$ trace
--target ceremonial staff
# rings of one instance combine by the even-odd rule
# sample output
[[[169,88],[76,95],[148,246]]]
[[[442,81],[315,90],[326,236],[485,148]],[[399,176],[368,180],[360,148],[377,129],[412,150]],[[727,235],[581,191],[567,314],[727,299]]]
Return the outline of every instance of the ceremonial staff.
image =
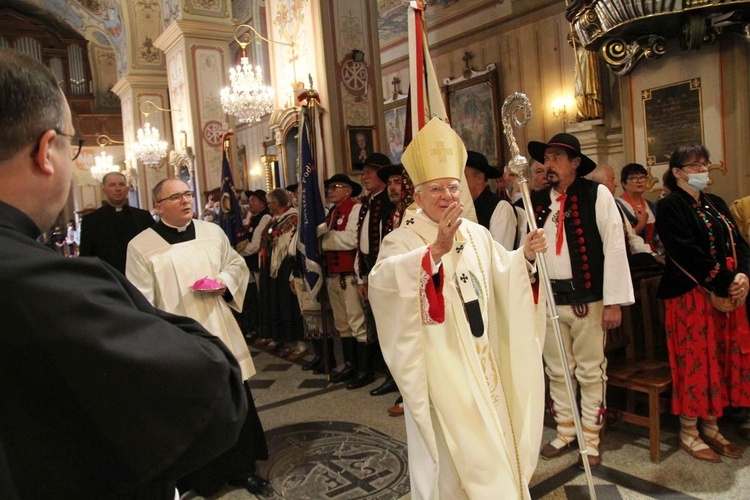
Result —
[[[527,181],[525,176],[528,166],[528,160],[521,155],[513,133],[511,119],[516,126],[523,127],[528,123],[532,114],[530,101],[525,94],[516,92],[507,97],[502,106],[502,122],[507,141],[509,145],[511,156],[508,166],[518,177],[520,184],[523,203],[527,216],[529,231],[535,231],[537,227]],[[573,387],[570,370],[566,359],[564,355],[565,349],[552,287],[549,279],[545,255],[538,252],[536,261],[539,273],[540,280],[546,291],[549,314],[554,326],[558,347],[558,351],[561,358],[564,371],[567,392],[571,402],[574,424],[591,499],[596,500],[596,495],[589,463],[587,457],[587,450],[583,430]],[[518,113],[523,111],[523,120],[519,119]],[[513,106],[516,101],[520,103]]]
[[[328,304],[325,282],[326,272],[322,263],[323,253],[319,230],[320,225],[325,226],[326,221],[320,189],[319,175],[322,165],[323,151],[318,151],[318,133],[322,134],[323,128],[317,129],[319,115],[318,110],[320,102],[319,95],[313,86],[312,76],[309,75],[310,88],[297,95],[298,102],[305,101],[300,110],[300,128],[298,144],[298,183],[300,195],[299,202],[299,221],[297,250],[303,252],[303,287],[309,291],[311,300],[317,300],[320,306],[320,325],[324,371],[328,381],[331,374],[327,318]]]

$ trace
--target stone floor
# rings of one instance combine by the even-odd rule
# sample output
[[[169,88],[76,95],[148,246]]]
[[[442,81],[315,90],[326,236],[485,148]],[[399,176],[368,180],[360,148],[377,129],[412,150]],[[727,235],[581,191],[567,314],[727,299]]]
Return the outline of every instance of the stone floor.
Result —
[[[268,461],[259,463],[259,473],[269,479],[273,491],[261,498],[297,500],[308,499],[387,499],[410,498],[405,431],[403,417],[390,417],[385,410],[395,402],[397,393],[372,398],[368,392],[383,380],[359,390],[346,390],[343,384],[328,384],[323,376],[314,376],[299,367],[305,360],[291,362],[252,347],[252,352],[258,373],[251,380],[252,393],[268,438],[270,456]],[[650,463],[647,430],[619,422],[609,426],[602,444],[603,464],[592,473],[598,499],[750,499],[750,450],[746,450],[743,458],[736,460],[725,458],[718,464],[700,462],[678,449],[677,420],[667,413],[662,419],[661,463]],[[551,461],[540,460],[530,486],[532,499],[566,499],[589,498],[589,492],[584,473],[575,466],[577,454],[572,452]],[[256,498],[243,490],[225,489],[212,499],[241,500]],[[730,421],[721,425],[727,437],[746,447],[737,436]],[[545,426],[544,443],[553,438],[554,430]],[[201,499],[192,493],[186,493],[182,499]],[[504,498],[501,491],[496,499]]]

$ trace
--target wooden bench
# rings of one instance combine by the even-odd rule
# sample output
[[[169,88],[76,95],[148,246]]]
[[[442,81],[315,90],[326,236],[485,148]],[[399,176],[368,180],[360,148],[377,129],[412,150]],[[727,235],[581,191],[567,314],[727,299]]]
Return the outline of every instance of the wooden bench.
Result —
[[[618,333],[625,336],[625,357],[611,361],[607,367],[608,386],[621,388],[626,391],[626,406],[625,410],[613,409],[613,413],[620,414],[622,421],[649,428],[650,458],[653,463],[660,462],[660,415],[670,407],[660,403],[661,398],[672,390],[670,363],[654,359],[655,335],[664,336],[663,305],[655,296],[660,280],[660,275],[640,280],[639,297],[643,322],[644,356],[638,355],[633,342],[633,322],[630,314],[623,311],[623,324]],[[648,415],[636,414],[636,402],[634,393],[647,394]]]

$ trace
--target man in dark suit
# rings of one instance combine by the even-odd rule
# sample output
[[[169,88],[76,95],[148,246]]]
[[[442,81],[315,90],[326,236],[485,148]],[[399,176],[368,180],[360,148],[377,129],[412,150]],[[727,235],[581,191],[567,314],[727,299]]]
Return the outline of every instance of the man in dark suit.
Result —
[[[94,212],[84,217],[81,224],[81,241],[79,251],[80,256],[97,256],[123,273],[125,268],[127,246],[130,240],[142,231],[154,224],[154,220],[148,211],[139,208],[129,207],[128,202],[129,189],[125,176],[119,172],[111,172],[104,176],[102,183],[102,191],[106,199],[106,204]]]
[[[174,500],[175,480],[214,458],[235,443],[248,411],[239,365],[222,341],[190,319],[157,311],[112,265],[90,258],[66,259],[37,242],[37,237],[51,226],[66,203],[70,190],[74,160],[83,142],[76,136],[68,105],[54,75],[34,59],[9,50],[0,50],[0,184],[0,315],[3,321],[0,349],[0,498],[89,498]]]

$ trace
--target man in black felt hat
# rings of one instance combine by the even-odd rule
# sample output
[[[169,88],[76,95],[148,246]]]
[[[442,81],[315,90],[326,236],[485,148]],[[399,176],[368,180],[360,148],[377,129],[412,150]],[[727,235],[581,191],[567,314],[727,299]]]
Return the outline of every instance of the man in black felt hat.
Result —
[[[467,151],[467,158],[465,172],[466,180],[474,203],[478,223],[489,230],[494,240],[508,250],[514,250],[516,241],[518,219],[511,203],[491,192],[487,180],[502,178],[502,172],[494,166],[490,166],[486,157],[480,153],[473,151]]]
[[[250,271],[250,277],[242,313],[244,334],[252,342],[257,335],[259,308],[258,296],[259,268],[259,255],[262,236],[272,217],[268,209],[266,193],[263,189],[244,191],[247,197],[250,217],[248,228],[248,244],[239,252],[243,257]]]
[[[331,377],[331,382],[340,382],[354,378],[357,373],[357,345],[367,343],[367,334],[364,311],[357,290],[357,281],[354,270],[357,247],[357,228],[361,206],[354,198],[362,192],[361,186],[342,173],[337,173],[324,182],[327,198],[332,205],[326,217],[325,232],[321,237],[321,246],[324,252],[326,267],[326,285],[333,314],[335,327],[341,339],[345,364],[344,368]],[[322,341],[313,341],[318,368],[323,365]]]
[[[549,241],[555,241],[555,249],[546,254],[547,265],[558,310],[560,326],[565,342],[570,370],[580,387],[582,424],[588,452],[587,456],[591,469],[601,464],[600,435],[606,413],[606,361],[604,350],[607,330],[619,327],[621,320],[621,306],[632,304],[634,300],[620,216],[612,194],[606,187],[583,177],[595,168],[595,162],[582,153],[578,139],[570,134],[556,134],[548,143],[532,141],[527,146],[532,158],[546,167],[549,187],[531,193],[532,206],[538,227],[543,228]],[[553,459],[572,449],[576,439],[571,403],[568,396],[553,323],[548,320],[544,352],[546,370],[550,380],[550,395],[553,402],[553,412],[557,425],[557,436],[541,450],[541,458]]]
[[[403,187],[404,168],[402,164],[392,164],[379,168],[376,173],[379,179],[385,184],[389,199],[394,206],[392,210],[384,216],[383,220],[382,235],[384,237],[395,229],[399,227],[401,219],[408,203],[402,195]],[[397,385],[384,361],[382,364],[386,375],[384,381],[377,387],[369,392],[371,396],[379,396],[398,391]],[[403,408],[402,399],[399,397],[395,405],[387,410],[391,416],[398,416],[403,415]],[[377,357],[382,358],[378,345]]]
[[[376,339],[375,321],[368,303],[367,282],[367,276],[377,260],[381,241],[384,235],[383,228],[388,216],[392,211],[394,207],[388,196],[386,185],[377,175],[377,171],[381,168],[391,164],[389,157],[381,153],[371,153],[364,161],[362,167],[362,181],[366,194],[362,201],[358,225],[358,247],[356,271],[358,279],[358,290],[360,298],[363,302],[367,323],[369,343],[357,343],[357,354],[358,372],[357,377],[348,384],[347,388],[352,389],[360,388],[373,382],[371,343]]]

